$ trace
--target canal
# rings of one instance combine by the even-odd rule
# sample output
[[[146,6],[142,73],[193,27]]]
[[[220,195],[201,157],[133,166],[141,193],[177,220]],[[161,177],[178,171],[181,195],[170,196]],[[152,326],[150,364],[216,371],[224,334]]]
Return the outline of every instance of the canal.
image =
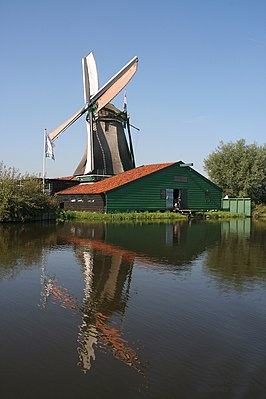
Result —
[[[4,224],[0,225],[0,324],[1,328],[0,371],[0,394],[2,399],[28,398],[48,399],[139,398],[196,398],[264,399],[266,394],[266,224],[252,223],[250,219],[215,222],[211,221],[166,223],[128,223]]]

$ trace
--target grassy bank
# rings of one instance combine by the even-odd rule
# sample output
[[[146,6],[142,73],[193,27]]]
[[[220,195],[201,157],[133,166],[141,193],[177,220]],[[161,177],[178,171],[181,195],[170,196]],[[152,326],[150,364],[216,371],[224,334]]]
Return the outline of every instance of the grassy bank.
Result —
[[[184,220],[188,219],[189,215],[183,215],[179,213],[171,212],[137,212],[105,214],[105,213],[88,212],[74,211],[65,211],[59,210],[57,216],[57,220],[60,222],[75,220],[78,221],[158,221],[162,220],[167,221]],[[194,218],[205,219],[219,219],[240,218],[244,218],[245,216],[241,214],[232,213],[228,212],[216,211],[218,212],[198,212],[193,215]]]
[[[132,221],[155,220],[185,220],[186,216],[179,214],[171,212],[166,212],[162,213],[158,212],[141,212],[119,213],[106,213],[108,214],[102,213],[90,212],[68,211],[59,211],[57,217],[58,221],[68,221],[72,220],[83,221],[81,220],[88,221],[117,221],[121,220],[126,221]]]
[[[224,211],[213,211],[209,212],[200,212],[196,213],[196,215],[198,218],[211,219],[241,219],[246,217],[244,213],[243,214],[230,212]]]

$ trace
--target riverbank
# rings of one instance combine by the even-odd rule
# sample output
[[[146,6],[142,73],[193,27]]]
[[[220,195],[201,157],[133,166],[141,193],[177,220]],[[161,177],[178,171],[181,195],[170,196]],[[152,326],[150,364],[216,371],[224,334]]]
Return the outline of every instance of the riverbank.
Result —
[[[78,221],[174,221],[192,219],[205,219],[209,220],[226,219],[238,219],[245,218],[245,214],[241,214],[223,211],[197,212],[190,214],[183,214],[175,212],[139,212],[117,213],[101,213],[93,212],[71,211],[57,210],[55,216],[55,209],[51,208],[44,212],[36,212],[36,210],[25,215],[13,218],[10,216],[2,221],[0,216],[0,222],[29,222],[45,220],[56,220],[57,222]],[[252,218],[256,220],[265,221],[266,223],[266,205],[257,205],[252,212]]]
[[[72,220],[85,221],[93,221],[97,220],[102,221],[117,221],[122,220],[126,221],[130,221],[159,220],[186,220],[186,216],[178,213],[168,212],[161,213],[159,212],[139,212],[117,213],[101,213],[93,212],[71,211],[59,211],[57,215],[57,221],[68,221]]]
[[[190,214],[184,214],[173,212],[139,212],[117,213],[102,213],[92,212],[70,211],[64,211],[60,210],[57,214],[57,221],[61,222],[73,220],[84,221],[141,221],[153,221],[167,220],[171,221],[178,220],[185,220],[189,218],[208,219],[226,219],[239,218],[243,218],[246,216],[244,214],[240,214],[229,212],[222,211],[208,212],[197,212],[192,215]]]

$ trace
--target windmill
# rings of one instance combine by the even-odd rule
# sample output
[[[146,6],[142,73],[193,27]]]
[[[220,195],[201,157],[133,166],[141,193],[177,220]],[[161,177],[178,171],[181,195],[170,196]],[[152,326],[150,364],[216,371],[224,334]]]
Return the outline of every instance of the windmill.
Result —
[[[85,152],[73,175],[95,175],[99,178],[120,173],[135,167],[133,148],[130,131],[130,125],[128,116],[126,110],[120,111],[113,105],[109,103],[126,85],[135,73],[137,69],[138,59],[136,56],[115,75],[101,88],[99,89],[98,75],[97,68],[93,52],[90,52],[87,56],[82,59],[84,98],[85,105],[66,121],[49,133],[49,137],[53,141],[83,115],[86,114],[87,142]],[[128,134],[128,140],[126,139],[125,130],[127,126]]]

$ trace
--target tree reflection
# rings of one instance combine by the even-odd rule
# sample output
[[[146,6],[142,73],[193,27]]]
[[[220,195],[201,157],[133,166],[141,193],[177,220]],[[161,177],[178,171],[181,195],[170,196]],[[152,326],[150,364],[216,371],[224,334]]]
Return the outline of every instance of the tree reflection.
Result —
[[[245,226],[241,220],[237,221],[231,221],[223,222],[221,226],[222,230],[221,240],[212,248],[208,250],[208,255],[206,261],[206,266],[209,273],[216,278],[221,284],[241,291],[245,286],[261,280],[265,280],[266,276],[266,267],[265,263],[266,253],[266,231],[265,226],[260,228],[254,223],[250,225],[251,221],[247,218]]]
[[[41,260],[42,250],[43,246],[48,245],[57,238],[54,234],[54,227],[47,225],[46,226],[26,224],[0,224],[0,279],[3,277],[13,277],[22,270],[34,265],[39,264]]]

